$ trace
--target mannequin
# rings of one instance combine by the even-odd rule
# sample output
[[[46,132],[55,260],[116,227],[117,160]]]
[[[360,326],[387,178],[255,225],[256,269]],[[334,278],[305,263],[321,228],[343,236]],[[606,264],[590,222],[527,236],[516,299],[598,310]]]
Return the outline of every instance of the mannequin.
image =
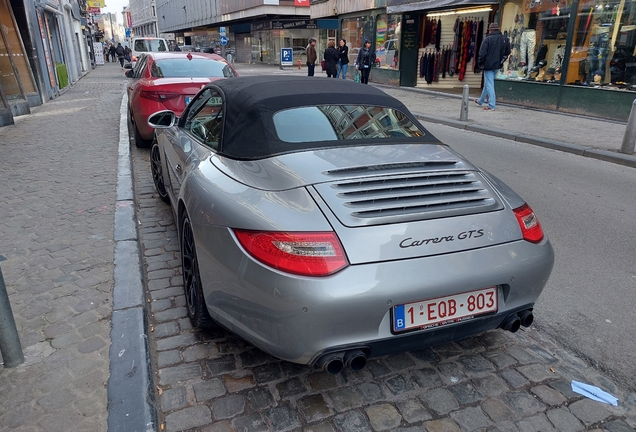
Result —
[[[527,66],[528,70],[533,70],[535,59],[536,37],[536,33],[537,13],[531,13],[528,22],[528,26],[521,35],[520,46],[520,60],[522,66]],[[526,62],[526,57],[528,61]]]
[[[596,71],[600,70],[604,71],[606,69],[606,63],[609,45],[610,27],[604,27],[594,24],[592,27],[588,53],[588,59],[590,63],[590,71]],[[589,82],[593,80],[595,76],[587,77],[585,78]],[[604,77],[604,72],[603,73],[603,79]]]

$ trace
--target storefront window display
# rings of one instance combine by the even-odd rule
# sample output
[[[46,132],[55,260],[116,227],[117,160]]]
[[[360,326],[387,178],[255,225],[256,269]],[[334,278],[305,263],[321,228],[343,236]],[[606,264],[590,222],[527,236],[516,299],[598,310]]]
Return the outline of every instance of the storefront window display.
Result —
[[[512,52],[497,76],[498,79],[522,80],[557,84],[561,81],[570,18],[571,0],[561,0],[553,2],[531,0],[509,1],[504,5],[501,24],[502,33],[510,38]]]
[[[601,1],[580,1],[577,13],[571,55],[567,77],[566,84],[582,85],[603,88],[614,88],[636,90],[636,5],[631,1],[619,0]]]
[[[3,27],[0,30],[0,72],[0,79],[5,93],[8,99],[18,98],[22,96],[21,84],[25,93],[31,93],[36,92],[35,86],[32,80],[30,69],[27,62],[27,58],[24,54],[17,30],[15,26],[7,4],[5,0],[0,0],[0,25]],[[14,67],[18,74],[17,77],[14,72]]]
[[[399,53],[401,29],[401,20],[402,16],[400,14],[394,15],[381,14],[377,16],[376,23],[376,58],[379,62],[379,66],[382,67],[397,69],[399,65]]]
[[[351,66],[355,63],[358,53],[362,46],[365,40],[373,40],[375,30],[374,25],[374,20],[372,16],[365,16],[350,18],[344,18],[341,23],[341,37],[345,39],[349,48],[349,58]]]

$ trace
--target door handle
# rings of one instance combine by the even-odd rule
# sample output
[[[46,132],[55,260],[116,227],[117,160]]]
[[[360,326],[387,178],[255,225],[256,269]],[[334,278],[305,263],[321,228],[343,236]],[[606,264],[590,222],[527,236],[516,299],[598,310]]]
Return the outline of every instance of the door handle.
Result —
[[[178,164],[175,166],[175,170],[179,173],[183,172],[182,171],[182,168],[180,164]]]

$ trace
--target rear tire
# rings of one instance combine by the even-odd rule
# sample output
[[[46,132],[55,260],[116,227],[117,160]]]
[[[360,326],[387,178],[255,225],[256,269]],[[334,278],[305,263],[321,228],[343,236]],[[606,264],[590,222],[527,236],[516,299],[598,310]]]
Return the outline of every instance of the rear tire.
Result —
[[[165,202],[169,204],[170,202],[166,189],[163,174],[162,167],[160,150],[155,138],[153,141],[153,143],[150,156],[151,170],[153,181],[157,192],[160,198]]]
[[[214,323],[208,312],[202,289],[199,271],[198,261],[191,224],[188,215],[184,214],[181,233],[181,246],[182,270],[187,312],[193,327],[200,328],[212,327]]]
[[[132,124],[133,130],[133,136],[135,139],[135,147],[140,148],[148,148],[152,142],[151,140],[147,140],[143,139],[139,133],[139,129],[137,129],[137,123],[135,122],[135,118],[133,115],[132,110],[130,113],[130,123]]]

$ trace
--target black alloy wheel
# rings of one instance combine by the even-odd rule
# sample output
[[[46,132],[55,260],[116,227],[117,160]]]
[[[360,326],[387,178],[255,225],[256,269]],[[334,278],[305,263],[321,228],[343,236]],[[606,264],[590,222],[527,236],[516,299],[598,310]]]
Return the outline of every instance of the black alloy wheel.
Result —
[[[152,146],[150,158],[152,178],[156,189],[159,196],[164,202],[169,203],[169,198],[166,189],[163,174],[162,167],[160,150],[158,144],[155,139]]]
[[[213,326],[213,321],[207,310],[202,290],[198,262],[192,229],[189,217],[185,215],[183,221],[181,235],[181,246],[182,270],[187,311],[192,325],[196,328],[203,328]]]

